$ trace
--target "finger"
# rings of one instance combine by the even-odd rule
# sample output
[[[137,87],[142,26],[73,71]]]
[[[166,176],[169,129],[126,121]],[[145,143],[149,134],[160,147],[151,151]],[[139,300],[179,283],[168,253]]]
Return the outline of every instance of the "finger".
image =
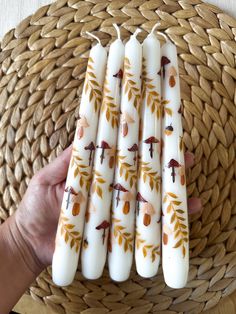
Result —
[[[193,214],[198,213],[202,210],[202,206],[201,199],[200,199],[196,197],[193,197],[188,199],[188,208],[189,214]]]
[[[68,168],[69,166],[72,149],[72,145],[71,145],[61,153],[54,161],[50,163],[42,169],[36,174],[35,179],[38,183],[46,185],[54,185],[59,183],[65,180],[67,175]]]
[[[185,155],[185,164],[186,168],[191,168],[194,164],[194,157],[193,153],[189,152],[186,152]]]

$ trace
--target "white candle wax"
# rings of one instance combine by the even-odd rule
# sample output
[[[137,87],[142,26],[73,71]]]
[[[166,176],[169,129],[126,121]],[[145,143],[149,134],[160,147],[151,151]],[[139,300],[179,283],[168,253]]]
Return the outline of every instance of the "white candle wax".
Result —
[[[102,275],[107,255],[107,241],[109,232],[110,220],[110,210],[112,194],[111,184],[113,183],[117,138],[119,119],[120,104],[121,84],[123,74],[124,54],[124,46],[121,40],[117,39],[110,47],[103,93],[103,101],[100,114],[95,156],[94,161],[93,179],[90,191],[90,197],[86,215],[86,222],[84,232],[83,246],[81,258],[82,266],[82,274],[89,279],[97,279]]]
[[[142,123],[141,138],[139,152],[140,157],[139,164],[138,191],[137,197],[136,218],[135,257],[137,273],[145,278],[153,277],[157,273],[160,260],[160,222],[161,180],[160,152],[161,134],[161,78],[159,74],[160,68],[160,43],[153,32],[143,41],[143,73],[142,77],[143,81],[142,92],[143,103],[142,108]]]
[[[162,57],[163,95],[163,137],[164,143],[162,169],[162,180],[163,184],[162,193],[162,209],[163,213],[162,222],[162,264],[165,281],[167,285],[173,288],[182,288],[186,285],[187,281],[189,266],[189,234],[187,206],[186,185],[183,146],[183,131],[181,117],[181,105],[179,75],[176,46],[169,41],[162,47]]]
[[[93,156],[95,145],[98,118],[102,97],[102,88],[105,74],[105,70],[107,58],[107,54],[105,48],[99,43],[91,49],[88,64],[79,112],[80,118],[78,121],[74,141],[72,155],[68,171],[65,190],[61,208],[61,213],[57,230],[55,250],[53,257],[52,268],[53,282],[60,286],[64,286],[68,285],[73,281],[77,267],[82,238],[85,212],[91,176]]]
[[[115,173],[115,178],[113,186],[112,215],[112,223],[110,235],[110,250],[108,260],[110,276],[113,280],[120,281],[126,280],[129,276],[133,258],[134,229],[136,194],[137,167],[138,137],[140,114],[140,100],[142,55],[142,48],[136,37],[135,33],[127,43],[125,47],[125,53],[124,76],[122,86],[121,111],[120,126],[118,140],[118,154],[116,160],[117,163]]]

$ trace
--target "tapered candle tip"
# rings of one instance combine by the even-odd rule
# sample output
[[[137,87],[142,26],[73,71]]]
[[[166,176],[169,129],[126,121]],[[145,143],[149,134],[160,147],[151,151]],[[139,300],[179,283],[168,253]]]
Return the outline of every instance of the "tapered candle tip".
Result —
[[[138,27],[132,36],[130,37],[135,38],[136,38],[136,37],[142,30],[139,28]]]
[[[116,30],[118,39],[121,40],[120,28],[119,28],[117,24],[114,23],[113,26],[115,29]]]
[[[99,38],[93,34],[87,31],[86,30],[86,34],[97,40],[100,45],[101,45],[101,42]]]
[[[153,34],[157,27],[159,27],[161,23],[158,21],[153,27],[150,34]]]
[[[165,38],[166,42],[170,42],[170,40],[166,34],[161,32],[157,31],[158,34]]]

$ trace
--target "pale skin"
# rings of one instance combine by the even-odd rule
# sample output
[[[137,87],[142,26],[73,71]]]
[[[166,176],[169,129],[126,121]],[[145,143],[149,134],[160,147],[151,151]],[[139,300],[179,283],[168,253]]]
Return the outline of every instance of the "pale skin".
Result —
[[[32,179],[16,213],[0,226],[0,297],[0,314],[7,314],[14,306],[25,291],[36,278],[47,266],[51,265],[55,242],[55,237],[62,199],[65,186],[65,181],[69,164],[72,147],[70,146],[57,158],[51,163],[38,172]],[[189,214],[201,211],[201,202],[196,197],[188,200]],[[194,163],[194,156],[190,153],[185,153],[186,166],[191,167]]]

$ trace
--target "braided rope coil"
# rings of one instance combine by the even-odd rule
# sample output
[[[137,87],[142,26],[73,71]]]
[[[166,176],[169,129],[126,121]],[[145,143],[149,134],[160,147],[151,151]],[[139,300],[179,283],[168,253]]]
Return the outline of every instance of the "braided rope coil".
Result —
[[[188,173],[188,195],[202,198],[204,209],[202,214],[197,214],[190,218],[191,226],[190,244],[191,254],[189,282],[185,289],[173,290],[165,286],[160,268],[158,276],[149,280],[139,277],[133,270],[129,281],[119,284],[112,282],[106,269],[101,279],[91,282],[82,278],[78,270],[74,284],[66,288],[58,288],[52,283],[50,269],[45,270],[29,290],[33,299],[46,304],[58,313],[142,313],[154,312],[170,314],[179,313],[200,313],[216,305],[220,299],[236,290],[236,180],[235,141],[236,127],[235,87],[236,73],[235,65],[236,47],[236,20],[225,14],[216,7],[203,3],[199,0],[117,0],[90,0],[86,1],[70,0],[59,0],[52,4],[41,8],[33,15],[25,19],[15,29],[8,32],[1,42],[0,61],[0,223],[15,211],[34,173],[56,157],[73,139],[78,109],[91,41],[85,32],[92,32],[99,37],[104,45],[109,45],[116,35],[112,23],[121,25],[121,36],[126,40],[138,26],[144,31],[138,37],[142,41],[158,19],[161,23],[160,29],[165,31],[178,48],[183,106],[184,143],[187,149],[195,154],[195,165]]]

